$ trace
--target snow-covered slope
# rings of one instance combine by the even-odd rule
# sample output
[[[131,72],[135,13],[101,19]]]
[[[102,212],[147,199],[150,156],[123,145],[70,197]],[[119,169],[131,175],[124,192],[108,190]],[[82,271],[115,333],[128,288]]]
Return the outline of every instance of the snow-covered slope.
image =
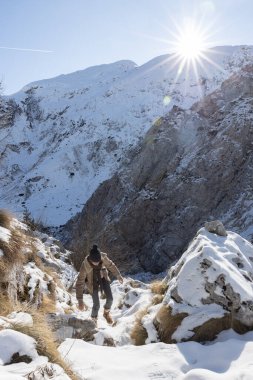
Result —
[[[253,47],[239,46],[241,47],[220,47],[207,52],[208,60],[203,61],[203,67],[199,65],[197,77],[192,67],[179,72],[180,64],[170,55],[158,57],[139,67],[131,61],[120,61],[112,64],[93,67],[71,74],[29,84],[18,93],[12,96],[15,102],[0,105],[0,142],[1,146],[0,169],[1,188],[0,193],[0,207],[9,207],[16,212],[29,211],[34,218],[50,225],[59,225],[64,223],[79,211],[101,182],[111,177],[126,158],[126,152],[137,145],[140,139],[156,119],[169,111],[174,104],[188,108],[203,95],[212,91],[219,86],[221,82],[244,65],[252,61]]]

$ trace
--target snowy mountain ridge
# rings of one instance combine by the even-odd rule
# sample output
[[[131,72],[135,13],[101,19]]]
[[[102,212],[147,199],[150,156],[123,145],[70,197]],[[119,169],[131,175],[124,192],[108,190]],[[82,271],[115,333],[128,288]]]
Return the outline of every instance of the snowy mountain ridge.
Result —
[[[55,78],[36,82],[26,86],[12,97],[4,98],[0,105],[0,127],[1,156],[0,161],[1,195],[0,207],[10,208],[17,213],[28,212],[34,218],[46,224],[56,226],[65,223],[80,210],[101,183],[112,176],[127,158],[127,152],[137,146],[145,133],[157,119],[165,114],[175,105],[188,108],[203,96],[217,88],[228,77],[243,66],[253,61],[253,48],[245,46],[237,47],[219,47],[208,51],[207,56],[214,64],[206,60],[203,66],[198,67],[198,78],[192,67],[186,77],[187,68],[181,72],[173,57],[169,55],[158,57],[141,66],[129,61],[121,61],[111,64],[93,67],[67,75],[61,75]]]

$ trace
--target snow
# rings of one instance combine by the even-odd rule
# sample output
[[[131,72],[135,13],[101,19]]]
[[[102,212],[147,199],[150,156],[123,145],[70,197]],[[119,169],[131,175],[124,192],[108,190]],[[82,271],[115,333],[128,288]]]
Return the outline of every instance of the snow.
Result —
[[[0,331],[0,365],[4,365],[10,362],[13,354],[18,352],[20,356],[25,355],[29,356],[32,359],[36,359],[38,356],[37,352],[35,348],[36,343],[34,339],[22,333],[15,331],[7,329]]]
[[[7,229],[1,226],[0,227],[0,240],[5,241],[3,242],[8,243],[10,239],[11,235],[11,234],[10,230]]]
[[[59,350],[72,364],[74,369],[81,375],[83,379],[92,380],[113,379],[130,380],[134,379],[143,380],[169,379],[188,380],[214,380],[218,379],[229,380],[252,380],[252,367],[253,333],[248,333],[242,336],[229,331],[225,338],[221,335],[221,341],[218,340],[211,345],[202,345],[198,343],[192,342],[173,344],[156,343],[138,347],[130,345],[115,348],[115,347],[98,346],[79,340],[68,339],[60,346]]]
[[[3,321],[4,321],[9,325],[15,325],[26,326],[30,327],[33,326],[33,320],[32,316],[28,313],[22,312],[12,312],[12,313],[7,316],[8,317],[0,317]]]
[[[35,347],[36,343],[34,339],[22,333],[12,330],[6,329],[0,332],[0,379],[9,380],[22,380],[27,379],[27,374],[33,373],[34,379],[41,380],[45,379],[66,380],[70,380],[61,367],[55,364],[48,363],[48,358],[38,355]],[[21,362],[13,364],[9,364],[14,353],[19,353],[19,356],[26,355],[31,359],[30,363]],[[51,371],[51,376],[42,375],[43,371],[47,368]]]

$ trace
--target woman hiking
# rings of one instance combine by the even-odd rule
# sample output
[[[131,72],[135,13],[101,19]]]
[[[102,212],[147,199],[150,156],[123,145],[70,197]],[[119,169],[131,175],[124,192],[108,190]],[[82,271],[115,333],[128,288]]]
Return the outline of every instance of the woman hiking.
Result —
[[[88,256],[86,256],[82,264],[76,283],[76,296],[78,303],[79,310],[83,311],[88,309],[87,305],[83,301],[83,295],[84,285],[86,285],[88,290],[92,297],[93,301],[91,316],[97,326],[97,319],[100,306],[99,296],[98,292],[104,293],[106,297],[106,302],[104,306],[104,311],[103,315],[109,325],[114,323],[110,313],[110,309],[113,301],[112,290],[111,292],[110,281],[108,274],[108,270],[118,279],[120,283],[123,283],[123,279],[116,265],[108,258],[107,254],[100,251],[97,245],[94,244]]]

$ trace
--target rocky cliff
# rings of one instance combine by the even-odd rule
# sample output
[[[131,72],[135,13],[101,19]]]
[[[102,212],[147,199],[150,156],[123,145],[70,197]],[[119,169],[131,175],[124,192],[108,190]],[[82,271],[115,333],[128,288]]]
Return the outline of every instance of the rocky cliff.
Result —
[[[253,125],[253,66],[249,65],[222,83],[220,89],[207,96],[187,110],[175,106],[167,115],[159,119],[147,133],[143,142],[132,155],[131,162],[109,180],[105,181],[90,198],[82,212],[69,222],[64,230],[65,240],[72,249],[76,251],[75,260],[77,267],[92,242],[97,241],[103,250],[108,251],[121,268],[126,271],[135,272],[143,270],[157,272],[164,270],[181,255],[186,245],[193,236],[197,227],[210,218],[220,218],[227,226],[235,231],[240,229],[245,237],[252,239],[252,208],[253,204],[252,189],[253,163],[252,147]]]

